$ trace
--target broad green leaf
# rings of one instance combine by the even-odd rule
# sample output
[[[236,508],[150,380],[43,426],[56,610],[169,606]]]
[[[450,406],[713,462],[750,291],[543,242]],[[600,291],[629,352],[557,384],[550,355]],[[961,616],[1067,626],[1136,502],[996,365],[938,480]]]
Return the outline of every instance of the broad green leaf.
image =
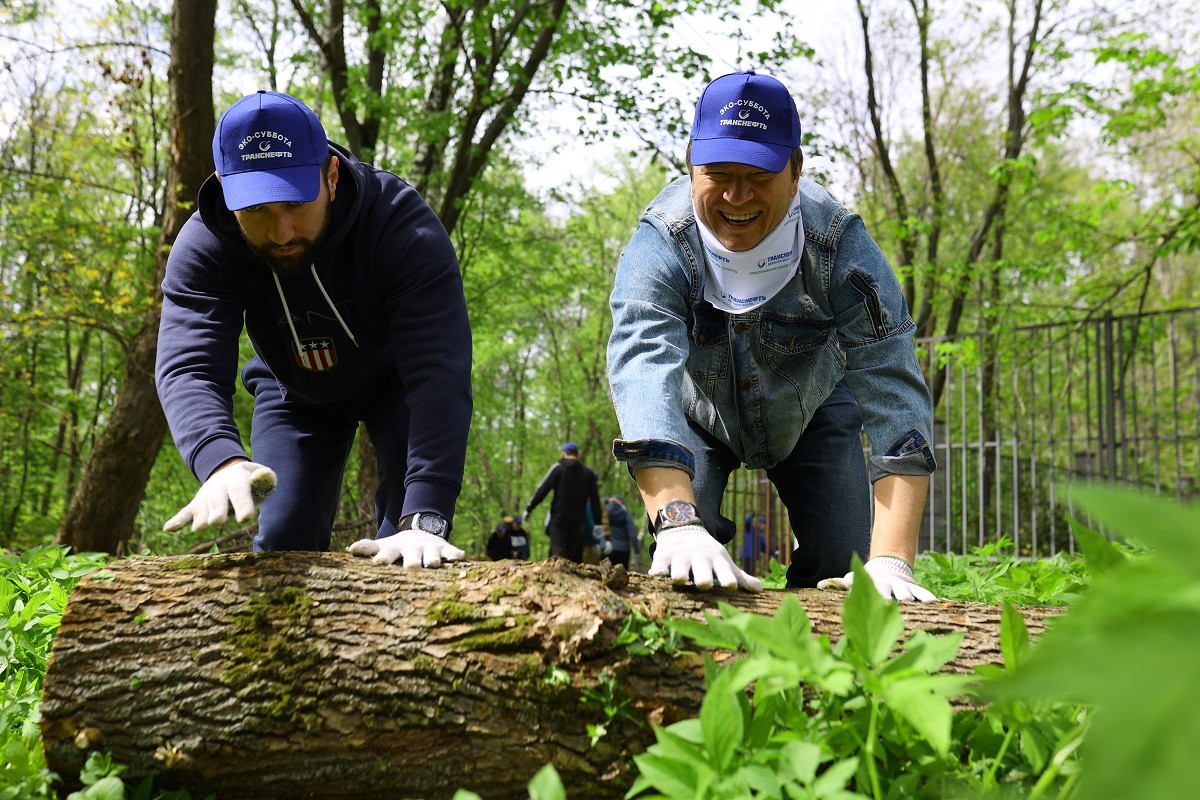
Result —
[[[651,751],[634,757],[634,761],[638,768],[642,778],[646,779],[655,790],[668,796],[680,798],[695,797],[699,782],[699,777],[693,764],[703,762],[685,762],[658,755]]]
[[[1005,601],[1002,612],[1000,639],[1002,656],[1004,660],[1005,668],[1010,672],[1018,668],[1024,661],[1030,647],[1029,633],[1023,617],[1009,602]]]
[[[815,779],[817,770],[824,759],[821,749],[818,745],[803,741],[793,741],[785,744],[780,752],[780,758],[781,766],[785,767],[785,774],[795,778],[806,786],[811,785]]]
[[[896,603],[884,599],[856,556],[853,563],[854,581],[843,606],[843,632],[850,648],[859,654],[866,663],[873,666],[881,664],[888,656],[904,631],[904,623]]]
[[[926,674],[935,673],[956,656],[960,648],[963,637],[961,633],[934,635],[922,630],[913,631],[904,644],[904,653],[890,660],[883,666],[882,675],[898,671],[913,670]]]
[[[1175,501],[1114,487],[1089,487],[1072,488],[1071,497],[1103,521],[1104,526],[1123,536],[1142,542],[1156,549],[1162,557],[1194,578],[1200,579],[1200,536],[1195,535],[1200,529],[1200,507],[1191,507]]]
[[[949,751],[951,726],[953,712],[948,702],[939,693],[949,682],[944,679],[958,677],[964,685],[970,679],[965,676],[915,676],[888,683],[884,686],[883,696],[887,706],[906,720],[931,746],[939,754],[944,755]]]
[[[1071,519],[1071,529],[1080,551],[1086,560],[1088,567],[1093,575],[1101,575],[1124,566],[1128,560],[1126,556],[1114,547],[1112,543],[1099,533],[1084,525],[1076,519]]]
[[[700,718],[704,736],[705,746],[714,768],[718,773],[725,773],[733,761],[737,749],[742,745],[749,714],[747,701],[742,686],[733,684],[730,671],[723,671],[714,682],[710,683],[701,705]]]
[[[853,777],[858,767],[859,758],[850,758],[833,763],[814,783],[813,787],[818,798],[835,797],[837,791],[843,789]]]
[[[565,789],[557,772],[552,764],[547,764],[528,782],[528,787],[530,800],[566,800],[567,796]]]

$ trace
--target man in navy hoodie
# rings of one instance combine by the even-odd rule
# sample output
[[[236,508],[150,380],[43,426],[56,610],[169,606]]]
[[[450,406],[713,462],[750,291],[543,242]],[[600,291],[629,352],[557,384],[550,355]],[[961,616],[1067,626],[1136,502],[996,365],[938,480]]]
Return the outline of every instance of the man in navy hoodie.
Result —
[[[378,454],[377,537],[353,543],[349,552],[407,566],[434,566],[464,557],[448,538],[463,475],[471,410],[471,336],[458,261],[444,226],[417,192],[398,177],[362,162],[344,148],[330,142],[312,109],[284,93],[261,91],[238,100],[222,115],[212,145],[217,172],[201,187],[197,209],[174,243],[167,265],[156,371],[158,392],[180,455],[202,484],[194,499],[163,527],[175,531],[190,523],[196,532],[225,522],[231,512],[239,523],[254,517],[255,501],[263,500],[253,550],[328,550],[345,466],[359,423],[363,422]],[[242,384],[255,397],[249,459],[231,412],[243,324],[255,352],[241,370]]]

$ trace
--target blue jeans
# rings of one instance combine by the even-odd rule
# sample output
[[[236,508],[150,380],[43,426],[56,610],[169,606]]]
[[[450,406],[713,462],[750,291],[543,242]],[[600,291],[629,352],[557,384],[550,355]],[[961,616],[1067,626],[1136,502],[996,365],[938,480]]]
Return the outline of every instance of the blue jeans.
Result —
[[[789,588],[813,587],[824,578],[844,576],[850,569],[851,555],[857,552],[864,562],[869,557],[872,505],[872,496],[860,435],[862,420],[855,400],[843,379],[816,412],[791,453],[783,461],[765,471],[788,512],[796,543],[786,577]],[[725,444],[689,420],[689,440],[682,443],[695,454],[696,465],[693,483],[699,514],[709,532],[723,544],[730,542],[736,533],[736,523],[720,514],[720,506],[731,472],[741,464]]]
[[[337,513],[344,471],[360,421],[364,422],[378,455],[379,486],[374,499],[379,538],[394,533],[404,505],[409,424],[404,388],[395,370],[387,371],[367,390],[335,404],[315,405],[287,399],[275,378],[256,357],[243,368],[243,382],[255,398],[251,435],[251,459],[272,466],[278,477],[278,488],[260,507],[259,530],[251,545],[255,552],[283,550],[325,551],[329,548],[332,527]]]

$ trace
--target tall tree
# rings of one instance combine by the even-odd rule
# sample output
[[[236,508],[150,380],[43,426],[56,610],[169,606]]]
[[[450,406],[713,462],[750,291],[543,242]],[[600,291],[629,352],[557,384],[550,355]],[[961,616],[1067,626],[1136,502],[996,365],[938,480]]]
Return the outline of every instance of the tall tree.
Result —
[[[144,314],[141,329],[129,345],[124,380],[103,433],[97,441],[55,540],[79,551],[119,552],[132,533],[134,520],[167,428],[153,381],[161,305],[161,284],[168,254],[182,226],[192,212],[201,183],[214,171],[210,145],[215,128],[212,94],[213,48],[217,0],[174,0],[169,73],[170,99],[170,162],[164,195],[159,249],[155,260],[154,292]]]

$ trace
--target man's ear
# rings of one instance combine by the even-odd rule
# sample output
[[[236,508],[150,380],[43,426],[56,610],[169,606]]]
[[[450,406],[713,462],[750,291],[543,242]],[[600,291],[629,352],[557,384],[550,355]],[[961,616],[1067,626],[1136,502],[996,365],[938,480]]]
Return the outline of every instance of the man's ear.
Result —
[[[340,161],[337,156],[331,156],[327,175],[327,179],[331,203],[335,199],[336,193],[336,187],[338,182]]]

